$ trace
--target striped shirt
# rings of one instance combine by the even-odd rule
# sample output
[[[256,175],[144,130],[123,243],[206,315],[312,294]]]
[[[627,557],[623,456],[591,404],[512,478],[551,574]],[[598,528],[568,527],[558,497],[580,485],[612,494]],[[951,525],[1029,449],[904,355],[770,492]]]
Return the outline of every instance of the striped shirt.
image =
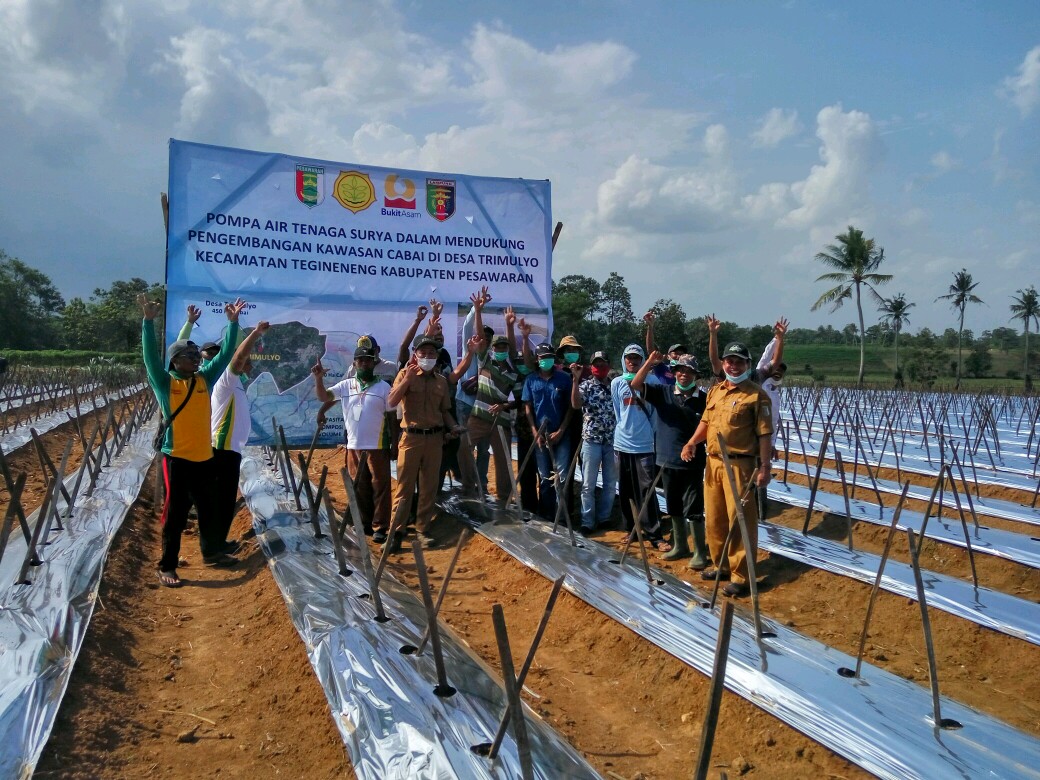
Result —
[[[502,365],[496,364],[492,359],[490,353],[486,352],[478,356],[479,369],[477,394],[474,400],[472,415],[482,420],[489,421],[495,420],[498,425],[509,427],[513,419],[513,411],[500,411],[496,419],[490,410],[490,406],[506,404],[518,378],[518,373],[509,361]]]

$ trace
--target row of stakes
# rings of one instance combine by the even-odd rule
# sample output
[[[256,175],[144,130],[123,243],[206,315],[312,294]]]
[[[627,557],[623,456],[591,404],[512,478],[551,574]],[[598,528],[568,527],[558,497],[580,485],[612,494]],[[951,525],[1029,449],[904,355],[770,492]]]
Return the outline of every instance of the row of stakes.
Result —
[[[67,415],[74,426],[76,436],[68,439],[58,466],[45,450],[41,437],[35,429],[29,429],[41,469],[47,476],[45,492],[35,526],[31,528],[22,501],[22,495],[27,479],[25,471],[14,476],[6,455],[0,447],[0,476],[9,495],[9,499],[0,532],[0,561],[7,550],[16,522],[27,545],[16,583],[30,585],[29,570],[45,562],[40,558],[40,550],[51,542],[50,533],[64,531],[73,518],[78,498],[92,496],[101,470],[111,464],[112,459],[120,455],[133,433],[141,428],[155,413],[157,404],[150,394],[139,394],[116,412],[114,404],[110,405],[104,422],[96,424],[90,438],[86,437],[80,416]],[[75,479],[70,487],[66,485],[66,472],[73,445],[77,437],[81,445],[83,456]],[[61,497],[65,501],[64,509],[58,509]]]
[[[379,623],[389,622],[379,593],[379,583],[388,561],[392,544],[386,543],[375,566],[363,546],[365,536],[353,482],[346,468],[340,471],[349,504],[340,523],[327,488],[328,467],[323,465],[316,492],[311,488],[309,467],[317,441],[317,431],[306,454],[296,453],[301,477],[298,483],[283,428],[273,419],[277,445],[268,452],[271,464],[280,473],[285,490],[295,502],[297,511],[307,512],[316,539],[325,538],[320,522],[320,508],[325,509],[339,575],[350,576],[354,573],[347,567],[344,545],[348,511],[361,554],[361,565],[370,590],[361,596],[371,601],[375,610],[374,620]],[[512,730],[523,779],[533,778],[534,772],[521,692],[565,580],[565,574],[555,580],[522,666],[516,672],[502,604],[493,604],[492,615],[507,704],[492,740],[470,747],[474,754],[496,760],[507,730]],[[460,534],[436,598],[432,595],[421,544],[415,539],[411,545],[428,624],[418,646],[404,645],[399,649],[402,654],[420,657],[429,643],[438,680],[433,693],[442,698],[451,697],[458,691],[449,684],[440,641],[437,618],[461,553],[473,533],[468,528]],[[715,659],[694,778],[700,780],[707,777],[724,684],[732,624],[733,604],[727,601],[722,604]],[[654,579],[650,573],[640,521],[636,520],[636,530],[646,575],[650,584],[661,585],[664,580]],[[581,546],[575,537],[566,508],[561,508],[556,519],[565,518],[572,546]],[[513,492],[505,506],[511,505],[516,496],[516,477],[512,474]],[[761,631],[756,599],[756,622],[760,636],[771,636]],[[366,455],[362,452],[357,472],[364,470]],[[576,460],[572,461],[568,481],[572,478]],[[746,525],[742,521],[743,536],[747,539]],[[712,607],[719,587],[716,580]],[[627,545],[621,560],[613,563],[622,563],[628,551]],[[645,502],[641,514],[647,510]]]
[[[106,395],[114,389],[124,390],[140,380],[134,380],[125,384],[118,384],[114,387],[109,382],[92,382],[89,392],[82,392],[77,382],[70,380],[65,381],[37,382],[21,396],[5,395],[0,389],[0,433],[8,434],[21,427],[40,420],[45,415],[61,411],[61,404],[71,395],[72,405],[77,417],[81,416],[89,399],[93,411],[97,411],[107,403]]]

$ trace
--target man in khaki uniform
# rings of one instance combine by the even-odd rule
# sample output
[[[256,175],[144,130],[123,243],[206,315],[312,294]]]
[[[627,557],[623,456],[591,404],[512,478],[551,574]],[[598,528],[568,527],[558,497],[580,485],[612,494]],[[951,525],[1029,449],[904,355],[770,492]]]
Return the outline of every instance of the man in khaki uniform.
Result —
[[[688,462],[694,458],[696,446],[705,441],[708,458],[704,484],[707,542],[716,568],[702,572],[702,579],[732,580],[722,590],[729,596],[742,596],[749,593],[747,555],[754,556],[757,550],[757,505],[753,499],[742,503],[752,550],[745,551],[739,529],[735,532],[728,549],[723,549],[731,525],[736,522],[736,503],[747,495],[753,497],[755,493],[747,488],[757,464],[759,470],[755,484],[763,489],[770,480],[772,418],[771,401],[763,389],[748,379],[751,366],[750,352],[742,343],[729,344],[722,357],[725,379],[709,391],[703,416],[693,436],[683,449],[682,458]],[[718,437],[720,433],[726,444],[739,494],[734,496],[723,462]]]
[[[389,542],[395,548],[399,546],[404,524],[417,481],[420,488],[416,516],[416,535],[423,547],[429,547],[434,543],[428,533],[433,519],[444,438],[459,434],[450,412],[451,398],[448,382],[436,369],[439,348],[433,336],[423,335],[416,343],[412,358],[399,373],[387,401],[389,407],[399,406],[402,412],[401,431],[397,463],[397,478],[392,515],[393,538]]]

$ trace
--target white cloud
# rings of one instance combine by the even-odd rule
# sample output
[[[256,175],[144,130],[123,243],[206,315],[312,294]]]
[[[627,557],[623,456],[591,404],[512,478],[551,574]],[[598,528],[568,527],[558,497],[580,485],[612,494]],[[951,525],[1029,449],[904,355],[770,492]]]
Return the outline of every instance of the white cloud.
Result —
[[[807,178],[791,185],[791,195],[798,205],[780,220],[780,225],[792,227],[807,227],[826,220],[836,218],[863,206],[868,202],[869,173],[880,152],[877,130],[869,115],[855,110],[843,112],[841,104],[823,108],[817,115],[817,135],[821,142],[820,155],[823,164],[813,166]]]
[[[711,157],[716,158],[723,158],[727,156],[729,152],[729,135],[724,125],[720,124],[714,124],[706,128],[703,145],[706,153]]]
[[[771,148],[775,147],[788,138],[798,134],[803,129],[796,110],[787,110],[779,108],[772,108],[762,119],[757,130],[751,134],[754,145],[758,147]]]
[[[1002,85],[1001,94],[1017,106],[1023,117],[1029,115],[1040,103],[1040,44],[1029,51],[1018,68],[1016,75],[1005,78]]]
[[[959,161],[955,160],[946,150],[941,150],[934,154],[930,160],[931,164],[938,174],[944,174],[959,167]]]
[[[732,177],[728,170],[711,171],[690,169],[681,170],[655,164],[644,158],[631,156],[598,188],[597,199],[598,217],[603,224],[614,228],[625,227],[639,232],[656,233],[709,232],[723,227],[732,221],[731,213],[735,202]],[[712,134],[718,143],[717,134]]]

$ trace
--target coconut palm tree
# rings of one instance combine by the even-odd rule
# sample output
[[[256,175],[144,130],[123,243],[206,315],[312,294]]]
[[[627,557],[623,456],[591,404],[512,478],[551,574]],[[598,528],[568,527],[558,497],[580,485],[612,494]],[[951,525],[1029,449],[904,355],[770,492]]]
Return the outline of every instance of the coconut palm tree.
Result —
[[[877,310],[883,314],[880,320],[888,325],[894,334],[895,358],[895,372],[898,378],[900,374],[899,359],[899,335],[904,325],[909,323],[908,309],[913,307],[917,304],[907,302],[903,293],[899,293],[890,299],[883,299]]]
[[[962,370],[962,340],[965,312],[966,307],[968,303],[983,303],[983,300],[972,292],[979,283],[973,281],[973,276],[964,269],[954,274],[954,283],[949,286],[949,291],[947,295],[940,296],[935,300],[949,300],[953,308],[959,312],[959,324],[958,328],[956,388],[959,390]]]
[[[1025,341],[1024,375],[1027,387],[1031,386],[1031,381],[1029,373],[1029,333],[1030,319],[1040,328],[1040,298],[1034,285],[1032,285],[1026,289],[1017,291],[1018,297],[1012,296],[1013,303],[1009,307],[1013,315],[1012,320],[1022,320],[1025,334]]]
[[[865,333],[861,296],[861,287],[865,286],[878,304],[884,301],[874,286],[887,283],[892,279],[892,275],[875,273],[884,259],[884,248],[875,245],[875,239],[865,239],[862,231],[850,225],[846,233],[836,236],[837,244],[827,245],[824,251],[814,255],[816,260],[837,270],[819,276],[816,281],[838,282],[836,286],[823,293],[811,308],[815,311],[825,304],[831,304],[831,312],[836,311],[847,299],[855,298],[859,321],[859,334]],[[860,337],[860,360],[858,378],[859,385],[863,383],[865,362],[865,341]]]

